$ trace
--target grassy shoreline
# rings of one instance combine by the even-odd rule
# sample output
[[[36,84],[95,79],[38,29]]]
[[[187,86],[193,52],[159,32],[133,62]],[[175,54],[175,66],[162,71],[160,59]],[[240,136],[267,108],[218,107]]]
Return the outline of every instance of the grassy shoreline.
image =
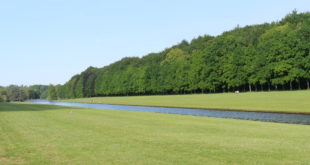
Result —
[[[220,110],[248,111],[253,112],[264,112],[279,113],[302,114],[310,114],[310,91],[305,90],[303,91],[295,91],[273,92],[259,92],[245,93],[235,94],[231,93],[215,94],[204,94],[182,95],[173,95],[151,96],[134,96],[112,97],[100,97],[86,98],[74,99],[58,100],[65,102],[95,103],[103,104],[126,105],[144,106],[165,107],[190,108]]]
[[[228,109],[214,108],[203,108],[191,107],[187,107],[169,106],[164,106],[148,105],[144,105],[126,104],[110,104],[102,103],[84,102],[71,101],[63,100],[58,100],[56,101],[63,102],[81,103],[94,104],[100,104],[113,105],[117,105],[134,106],[139,106],[144,107],[142,106],[153,107],[171,108],[187,108],[191,109],[208,110],[213,110],[226,111],[230,111],[247,112],[258,112],[271,113],[288,114],[299,114],[310,115],[310,112],[293,112],[285,111],[277,110],[279,111],[265,110],[250,110],[236,109],[232,109],[226,108]],[[35,104],[37,103],[32,103]]]
[[[308,154],[310,150],[309,140],[310,136],[310,127],[305,125],[275,123],[203,117],[141,112],[108,110],[104,110],[23,103],[0,103],[0,164],[120,164],[157,164],[161,165],[172,164],[278,164],[307,164],[310,160]]]

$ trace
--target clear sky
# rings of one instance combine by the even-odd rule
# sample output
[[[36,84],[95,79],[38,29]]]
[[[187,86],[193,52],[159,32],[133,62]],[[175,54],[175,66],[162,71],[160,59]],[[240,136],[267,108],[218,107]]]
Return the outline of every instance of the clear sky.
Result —
[[[0,0],[0,85],[5,86],[11,84],[23,85],[42,84],[62,84],[69,80],[72,76],[79,73],[90,66],[101,67],[116,61],[126,56],[142,56],[152,52],[158,52],[179,42],[184,39],[189,41],[197,36],[206,34],[213,35],[218,35],[225,31],[230,30],[238,25],[242,26],[279,20],[294,9],[300,12],[310,11],[310,0],[212,0],[155,0],[151,1],[143,0],[109,0],[32,0]]]

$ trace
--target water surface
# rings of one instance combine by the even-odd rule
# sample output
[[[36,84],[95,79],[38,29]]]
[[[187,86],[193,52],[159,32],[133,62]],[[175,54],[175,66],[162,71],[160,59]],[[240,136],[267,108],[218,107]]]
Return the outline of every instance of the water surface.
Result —
[[[302,114],[289,114],[281,113],[259,112],[244,112],[240,111],[222,110],[208,110],[202,109],[180,108],[171,108],[161,107],[139,106],[120,105],[102,104],[77,103],[62,102],[42,100],[30,100],[26,102],[55,105],[67,106],[78,107],[93,108],[100,109],[121,110],[132,111],[155,112],[160,113],[177,114],[197,116],[204,116],[222,118],[228,118],[248,120],[285,123],[301,124],[305,124],[310,125],[310,115]]]

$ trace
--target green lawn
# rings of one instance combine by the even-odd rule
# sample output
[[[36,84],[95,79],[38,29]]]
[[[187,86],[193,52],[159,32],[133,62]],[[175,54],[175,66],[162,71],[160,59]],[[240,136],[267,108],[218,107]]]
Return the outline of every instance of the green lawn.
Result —
[[[107,165],[111,164],[146,165],[151,164],[158,165],[165,164],[188,165],[201,164],[205,165],[228,164],[278,164],[285,165],[310,163],[310,126],[302,125],[272,123],[203,117],[185,116],[180,115],[138,112],[103,110],[76,108],[25,103],[20,104],[14,103],[0,103],[0,164],[102,164]]]
[[[120,97],[106,97],[84,98],[79,99],[61,100],[68,102],[100,103],[113,104],[139,105],[154,106],[177,107],[199,108],[212,109],[244,110],[253,111],[270,111],[279,112],[302,113],[310,113],[310,90],[296,91],[274,92],[252,92],[236,94],[232,93],[210,94],[181,95],[152,96],[142,96]]]

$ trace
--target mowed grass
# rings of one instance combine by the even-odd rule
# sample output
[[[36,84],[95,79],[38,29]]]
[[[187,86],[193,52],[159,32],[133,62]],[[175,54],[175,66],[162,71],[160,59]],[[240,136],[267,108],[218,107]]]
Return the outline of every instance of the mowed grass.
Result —
[[[196,108],[213,109],[236,110],[259,111],[285,112],[294,113],[310,113],[310,90],[304,90],[302,91],[295,91],[273,92],[250,92],[237,94],[233,93],[207,94],[179,95],[148,96],[140,96],[118,97],[104,97],[84,98],[78,99],[60,100],[67,102],[99,103],[112,104],[140,105],[149,106],[179,107]]]
[[[145,165],[152,164],[156,165],[171,164],[181,165],[208,164],[212,165],[223,164],[272,164],[290,165],[295,164],[310,164],[310,127],[305,125],[284,124],[227,119],[188,116],[142,112],[118,111],[76,108],[25,103],[21,104],[13,103],[0,103],[0,164],[101,164],[108,165],[112,164],[133,165]]]

